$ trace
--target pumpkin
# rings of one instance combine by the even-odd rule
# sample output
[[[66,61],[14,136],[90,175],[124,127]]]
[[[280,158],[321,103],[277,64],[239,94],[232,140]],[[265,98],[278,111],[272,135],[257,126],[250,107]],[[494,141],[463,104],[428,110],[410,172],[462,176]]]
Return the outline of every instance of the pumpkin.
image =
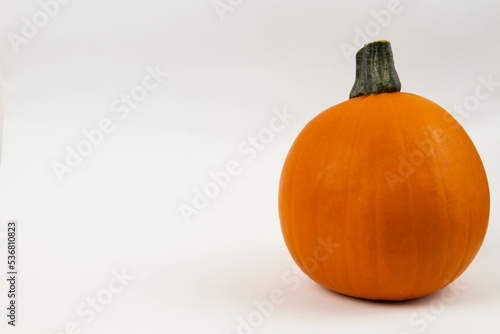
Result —
[[[400,92],[401,86],[394,64],[390,41],[383,40],[366,44],[356,55],[356,79],[349,99],[320,113],[305,126],[294,142],[286,158],[282,171],[279,188],[279,214],[283,236],[291,256],[304,273],[320,285],[341,294],[365,299],[398,301],[416,298],[432,293],[450,284],[464,272],[479,251],[487,230],[490,204],[488,182],[481,159],[472,141],[457,121],[440,106],[418,95]]]

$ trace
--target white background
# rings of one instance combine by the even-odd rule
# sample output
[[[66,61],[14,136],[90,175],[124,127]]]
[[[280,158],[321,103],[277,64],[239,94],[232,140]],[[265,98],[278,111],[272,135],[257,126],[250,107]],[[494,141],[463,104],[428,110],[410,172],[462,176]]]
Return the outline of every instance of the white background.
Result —
[[[0,37],[4,118],[2,161],[0,175],[1,268],[6,269],[5,234],[8,219],[19,221],[19,302],[18,328],[5,325],[6,280],[0,282],[1,333],[359,333],[498,333],[500,329],[500,249],[499,204],[500,86],[496,85],[488,98],[480,100],[473,98],[482,78],[500,82],[500,1],[401,1],[392,14],[376,18],[373,13],[393,9],[388,1],[222,1],[232,8],[219,16],[212,0],[184,1],[74,0],[64,5],[44,24],[39,1],[0,0]],[[426,96],[454,114],[470,135],[482,157],[489,179],[491,195],[490,228],[477,259],[457,281],[456,288],[404,303],[370,302],[337,295],[290,271],[295,266],[282,239],[277,211],[277,192],[281,167],[292,141],[306,123],[322,110],[346,100],[353,82],[354,56],[342,51],[341,45],[357,49],[365,42],[363,33],[371,40],[390,38],[404,91]],[[211,182],[210,173],[221,171],[232,159],[240,163],[241,173],[187,223],[178,209],[181,204],[192,205],[194,191]],[[81,131],[94,129],[107,117],[115,128],[77,166],[59,180],[53,169],[54,162],[65,163],[67,147],[74,148],[85,138]],[[148,66],[170,73],[123,121],[112,110],[112,103],[142,83]],[[275,110],[286,110],[296,117],[249,161],[236,148],[268,126]],[[123,271],[134,278],[91,320],[77,311],[90,298],[111,296],[107,290],[115,271]],[[277,288],[287,299],[259,322],[257,327],[238,331],[239,319],[257,318],[255,302],[262,302]],[[11,41],[35,15],[44,26],[16,47]],[[461,116],[453,106],[479,101]],[[283,277],[298,279],[293,285]]]

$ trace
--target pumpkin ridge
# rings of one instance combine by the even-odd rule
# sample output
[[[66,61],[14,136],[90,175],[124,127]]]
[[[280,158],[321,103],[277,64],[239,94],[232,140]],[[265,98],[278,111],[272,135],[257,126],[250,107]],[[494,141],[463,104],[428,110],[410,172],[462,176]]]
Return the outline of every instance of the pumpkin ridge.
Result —
[[[471,218],[470,201],[467,201],[468,207],[468,222],[467,244],[466,251],[467,257],[462,259],[462,262],[460,266],[460,270],[457,276],[458,277],[467,269],[468,263],[471,263],[477,254],[484,240],[484,236],[476,251],[473,251],[472,247],[475,245],[471,244],[470,237],[471,224],[472,220]],[[479,157],[479,154],[474,146],[472,142],[468,142],[469,146],[473,153],[476,158]],[[480,167],[480,172],[486,176],[484,169],[484,167],[481,162]],[[475,173],[478,171],[471,170],[471,173]],[[486,231],[488,226],[488,221],[486,223]],[[489,195],[489,187],[487,187],[487,191]],[[489,212],[488,214],[488,218],[489,220]],[[480,157],[479,160],[480,162]]]
[[[347,170],[351,170],[352,160],[352,153],[355,140],[357,136],[362,118],[362,111],[366,101],[366,97],[362,102],[357,109],[358,117],[355,129],[353,132],[347,152],[348,152]],[[359,295],[355,291],[350,272],[350,268],[348,258],[349,258],[348,254],[352,252],[350,243],[346,248],[345,261],[344,259],[347,276],[347,280],[350,286],[351,286],[351,290],[354,295]],[[348,232],[350,212],[347,209],[346,213],[345,230],[346,235],[349,235]],[[347,192],[346,199],[346,207],[349,208],[349,203],[351,196],[349,196],[349,192]],[[347,186],[351,185],[349,177],[347,180]]]
[[[292,256],[300,269],[306,273],[306,275],[319,284],[315,278],[314,272],[310,272],[304,262],[303,259],[308,257],[309,253],[304,256],[304,251],[300,251],[300,239],[303,238],[298,229],[294,227],[301,223],[300,219],[296,219],[297,215],[295,213],[300,210],[294,205],[290,205],[288,208],[288,213],[290,221],[287,232],[291,250]],[[287,159],[288,163],[286,167],[289,171],[291,178],[288,182],[288,193],[290,203],[295,203],[296,189],[300,187],[296,184],[301,181],[297,176],[296,168],[298,160],[296,159]],[[307,140],[309,136],[317,131],[318,126],[319,125],[313,122],[309,122],[306,126],[309,131],[302,134],[302,139]],[[300,155],[304,154],[304,150],[299,146],[295,148],[296,154]],[[295,141],[292,147],[292,149],[295,145]],[[314,226],[314,224],[310,224],[310,226]]]
[[[436,182],[439,184],[439,188],[442,193],[442,197],[444,198],[444,202],[446,207],[446,221],[447,231],[450,231],[451,227],[451,224],[449,208],[449,199],[447,185],[445,182]],[[445,233],[446,237],[446,250],[444,254],[444,261],[443,267],[440,273],[437,277],[442,277],[443,273],[445,273],[446,266],[448,259],[448,253],[450,252],[449,247],[449,233]],[[434,165],[438,169],[441,179],[443,176],[443,172],[440,161]],[[437,281],[437,285],[431,290],[434,291],[438,289],[443,285],[443,281]],[[445,286],[454,280],[452,278],[451,280],[444,282]]]
[[[288,218],[285,218],[291,222],[287,225],[281,223],[284,234],[288,236],[285,240],[287,246],[292,248],[291,252],[292,256],[296,262],[301,264],[301,258],[298,251],[298,246],[294,236],[293,230],[294,230],[293,226],[295,222],[295,214],[293,213],[294,209],[293,206],[287,207],[287,211],[282,214]],[[289,174],[292,179],[288,181],[285,186],[285,180],[283,180],[283,188],[293,188],[295,181],[295,175],[296,161],[292,159],[286,159],[286,164],[284,167],[291,171]],[[290,195],[292,200],[295,192],[293,191],[289,191],[289,197]],[[286,190],[282,190],[283,192]]]
[[[415,271],[415,278],[413,283],[413,287],[409,290],[408,295],[412,296],[417,286],[418,280],[419,256],[419,243],[417,239],[417,234],[415,233],[417,229],[416,223],[414,217],[411,222],[414,238],[415,260],[416,258]],[[390,98],[385,98],[392,104],[395,114],[395,118],[396,128],[398,131],[399,140],[404,152],[408,152],[407,146],[404,140],[403,133],[401,129],[401,121],[398,113],[399,111],[395,104]],[[411,179],[408,177],[407,181],[408,185],[409,196],[409,200],[411,203],[412,211],[412,215],[407,215],[407,217],[412,216],[415,211],[415,204],[412,184],[411,183]]]
[[[376,190],[375,192],[376,196],[375,201],[376,201],[374,214],[375,218],[374,227],[375,225],[375,246],[377,255],[375,258],[376,264],[375,262],[376,273],[375,278],[376,276],[376,291],[380,291],[380,278],[379,280],[380,272],[380,260],[379,262],[380,256],[379,240],[380,232],[380,217],[381,219],[380,208],[381,203],[380,194],[380,184],[381,180],[380,177],[376,183]]]
[[[464,249],[463,254],[455,272],[451,277],[452,278],[451,282],[452,281],[457,278],[461,275],[463,271],[462,270],[463,264],[466,263],[465,261],[467,257],[467,253],[469,252],[469,241],[470,221],[471,221],[470,216],[470,204],[469,200],[467,200],[468,216],[467,214],[468,219],[466,232],[466,238],[464,243],[465,245]]]

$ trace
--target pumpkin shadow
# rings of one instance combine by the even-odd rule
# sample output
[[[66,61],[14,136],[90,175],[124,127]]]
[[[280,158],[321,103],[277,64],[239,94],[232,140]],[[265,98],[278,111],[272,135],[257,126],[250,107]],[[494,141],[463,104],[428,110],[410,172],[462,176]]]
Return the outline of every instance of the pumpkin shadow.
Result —
[[[304,283],[303,293],[286,301],[287,305],[284,307],[297,310],[296,314],[313,314],[320,319],[331,319],[332,323],[339,321],[359,321],[360,318],[365,319],[375,319],[379,318],[384,320],[391,319],[401,322],[404,330],[406,324],[406,320],[419,309],[427,308],[440,298],[440,293],[447,288],[419,298],[400,301],[372,300],[353,297],[341,294],[319,285],[312,281]],[[281,314],[285,318],[293,319],[294,311]]]
[[[341,294],[323,287],[301,273],[295,263],[288,261],[288,254],[284,253],[270,254],[265,258],[255,259],[251,261],[242,261],[232,267],[227,267],[211,277],[200,282],[198,291],[202,292],[205,298],[211,299],[215,303],[230,305],[246,308],[269,299],[273,291],[280,291],[284,300],[283,304],[276,305],[276,309],[289,309],[280,315],[284,318],[293,317],[294,312],[301,310],[305,312],[323,313],[329,316],[358,319],[360,313],[371,314],[375,308],[376,310],[406,307],[411,308],[421,305],[429,304],[433,299],[434,294],[415,299],[403,301],[379,301],[357,298]]]
[[[351,301],[356,302],[367,304],[369,305],[388,306],[388,307],[393,306],[398,307],[407,305],[408,306],[419,306],[426,305],[433,301],[438,293],[443,290],[448,288],[442,289],[428,295],[416,298],[398,301],[386,300],[377,300],[354,297],[347,295],[342,294],[321,286],[318,287],[326,292],[325,293],[333,294],[337,297],[344,298]]]
[[[422,308],[435,308],[441,305],[448,307],[454,304],[461,304],[471,307],[475,304],[481,305],[486,303],[499,301],[500,293],[500,287],[497,283],[500,279],[500,269],[498,266],[499,260],[494,258],[492,259],[479,259],[474,262],[472,269],[444,288],[422,297],[400,301],[374,300],[353,297],[341,294],[316,284],[316,289],[326,296],[341,303],[355,307],[357,311],[373,311],[373,309],[403,309],[415,311]],[[314,307],[314,305],[308,305],[308,307]]]
[[[403,322],[420,309],[436,307],[443,300],[447,309],[465,306],[470,307],[498,300],[500,293],[500,286],[496,283],[500,278],[500,269],[491,265],[499,262],[493,260],[477,261],[471,271],[459,279],[457,284],[466,286],[463,293],[452,302],[450,297],[454,294],[452,285],[426,296],[415,299],[400,301],[369,300],[344,295],[323,287],[304,275],[293,262],[286,251],[275,250],[259,257],[249,256],[245,258],[230,256],[222,260],[204,262],[198,266],[188,268],[180,264],[163,268],[155,273],[153,282],[148,286],[151,294],[169,304],[174,300],[181,306],[189,307],[199,301],[216,304],[230,311],[235,316],[245,317],[255,310],[255,303],[261,303],[271,298],[272,292],[277,290],[282,293],[284,301],[275,307],[276,321],[299,321],[301,315],[326,319],[333,322],[347,319],[358,321],[360,317],[398,319]],[[172,284],[164,284],[168,280]]]

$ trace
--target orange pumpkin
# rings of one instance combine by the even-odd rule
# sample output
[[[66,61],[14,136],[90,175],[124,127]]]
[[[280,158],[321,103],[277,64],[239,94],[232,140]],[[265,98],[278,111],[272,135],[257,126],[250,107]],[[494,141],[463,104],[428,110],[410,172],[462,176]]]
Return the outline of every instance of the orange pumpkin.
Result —
[[[289,152],[282,171],[279,193],[279,213],[285,242],[295,262],[309,277],[322,286],[345,295],[376,300],[406,300],[430,294],[450,284],[466,270],[479,250],[487,230],[490,202],[487,178],[480,157],[469,136],[454,118],[438,105],[418,95],[400,92],[400,82],[393,64],[390,43],[385,40],[367,44],[357,54],[357,75],[350,99],[326,110],[310,121],[300,133]]]

